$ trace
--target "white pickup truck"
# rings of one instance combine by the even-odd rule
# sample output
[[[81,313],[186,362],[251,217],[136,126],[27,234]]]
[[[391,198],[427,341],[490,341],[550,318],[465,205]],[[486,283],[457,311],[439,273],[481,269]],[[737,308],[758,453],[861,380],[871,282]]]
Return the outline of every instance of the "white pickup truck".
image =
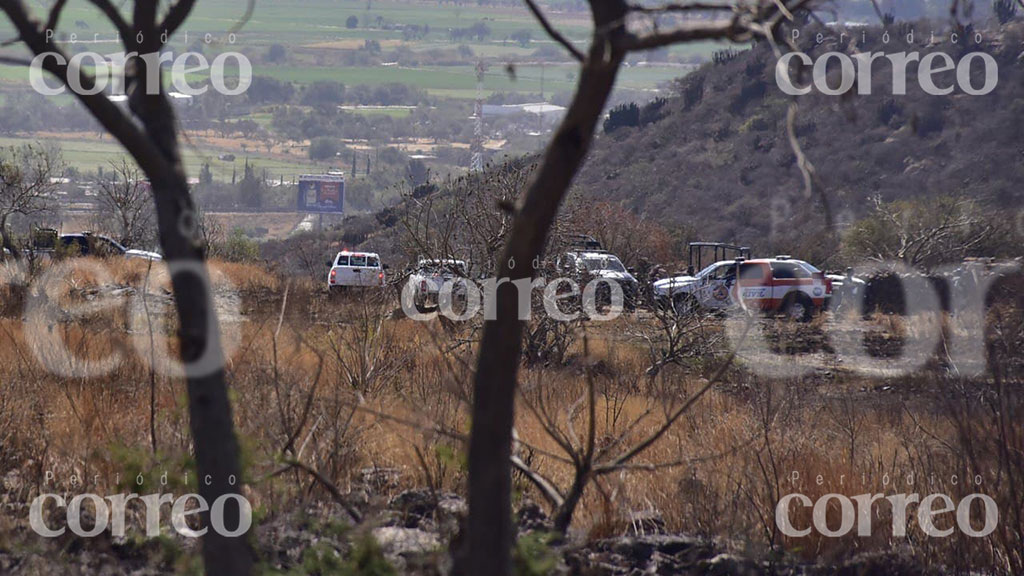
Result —
[[[440,291],[446,282],[452,283],[452,292],[453,304],[465,303],[467,292],[468,272],[466,263],[462,260],[446,259],[421,259],[410,275],[409,280],[413,287],[413,300],[418,311],[422,312],[438,306]]]
[[[331,268],[328,277],[328,287],[331,292],[337,292],[352,287],[383,287],[386,283],[384,269],[379,256],[375,253],[343,251],[338,253],[332,261],[328,263]]]

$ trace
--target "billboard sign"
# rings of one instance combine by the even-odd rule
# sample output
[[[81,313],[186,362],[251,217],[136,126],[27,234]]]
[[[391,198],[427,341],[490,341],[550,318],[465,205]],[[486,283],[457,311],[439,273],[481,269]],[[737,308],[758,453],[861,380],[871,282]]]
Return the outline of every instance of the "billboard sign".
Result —
[[[345,183],[344,176],[340,173],[330,173],[321,175],[304,175],[299,178],[297,206],[299,212],[324,213],[343,213]]]

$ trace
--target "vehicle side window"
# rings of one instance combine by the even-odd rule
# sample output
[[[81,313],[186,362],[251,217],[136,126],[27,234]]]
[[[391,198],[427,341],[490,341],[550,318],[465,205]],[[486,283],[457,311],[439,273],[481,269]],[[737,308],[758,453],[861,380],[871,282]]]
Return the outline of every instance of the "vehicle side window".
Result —
[[[810,277],[810,273],[801,267],[792,263],[777,262],[772,263],[773,275],[774,279],[791,279],[806,278]]]
[[[363,267],[367,266],[367,257],[364,255],[351,255],[351,266],[356,267]]]
[[[68,255],[81,255],[83,256],[89,254],[88,244],[85,238],[81,237],[63,237],[60,242]]]
[[[339,255],[337,259],[336,267],[337,266],[348,266],[349,264],[349,256],[347,255]]]
[[[114,255],[117,251],[111,243],[102,238],[92,237],[91,239],[91,253],[101,257],[109,257]]]
[[[764,278],[764,270],[760,264],[752,263],[746,263],[741,265],[740,270],[740,277],[744,280],[756,280]]]
[[[716,280],[724,280],[735,277],[735,265],[731,264],[725,264],[720,266],[711,273],[711,277]]]
[[[379,258],[374,256],[368,256],[366,259],[367,263],[366,266],[376,268],[380,266]]]
[[[793,265],[782,263],[772,263],[773,278],[778,279],[791,279],[795,278],[795,271]]]

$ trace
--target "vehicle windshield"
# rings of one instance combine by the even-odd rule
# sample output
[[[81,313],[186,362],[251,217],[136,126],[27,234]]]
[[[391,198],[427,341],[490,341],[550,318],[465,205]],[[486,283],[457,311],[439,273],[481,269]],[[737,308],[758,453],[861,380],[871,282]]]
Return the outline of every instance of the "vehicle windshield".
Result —
[[[616,256],[606,255],[608,256],[594,256],[582,258],[583,264],[589,272],[604,271],[625,272],[625,268]]]
[[[711,271],[717,267],[719,263],[717,262],[708,266],[696,274],[695,277],[702,277],[706,276],[711,273]]]
[[[97,238],[99,238],[106,242],[110,244],[112,248],[119,252],[123,253],[127,252],[127,248],[118,242],[106,236],[102,236]]]
[[[454,272],[461,276],[467,276],[466,264],[462,261],[421,261],[419,265],[420,270],[426,273],[437,274],[449,273]]]
[[[368,267],[375,268],[380,267],[379,257],[371,254],[350,254],[339,253],[336,266]]]
[[[817,268],[811,264],[806,262],[799,262],[800,265],[805,269],[812,273],[821,273],[820,269]]]
[[[108,255],[123,254],[127,252],[126,248],[116,241],[106,236],[93,235],[86,238],[91,238],[91,244],[97,255],[104,256]]]

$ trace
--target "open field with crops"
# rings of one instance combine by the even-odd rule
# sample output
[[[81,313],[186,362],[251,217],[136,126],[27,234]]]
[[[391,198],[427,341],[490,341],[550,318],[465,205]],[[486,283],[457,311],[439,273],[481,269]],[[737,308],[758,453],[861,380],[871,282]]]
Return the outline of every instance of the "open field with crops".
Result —
[[[376,162],[378,150],[391,147],[405,154],[424,154],[435,175],[460,174],[467,168],[472,102],[479,94],[497,103],[548,102],[565,105],[575,88],[580,65],[546,35],[524,5],[467,5],[419,1],[288,0],[256,3],[250,15],[236,1],[214,0],[201,3],[168,45],[173,53],[201,51],[211,62],[220,52],[237,51],[250,61],[254,78],[270,91],[251,86],[245,94],[222,101],[209,93],[193,99],[190,110],[179,109],[179,118],[189,126],[183,140],[185,170],[195,179],[207,163],[216,182],[231,182],[241,176],[247,158],[258,176],[277,182],[333,166],[351,170],[353,151],[369,151]],[[125,152],[109,137],[85,133],[78,103],[69,93],[39,99],[30,86],[27,68],[0,63],[0,104],[27,121],[0,125],[0,147],[36,142],[59,143],[67,165],[88,179]],[[699,43],[650,55],[640,54],[618,74],[616,99],[645,101],[666,94],[673,80],[686,74],[719,47],[713,43]],[[63,10],[60,44],[69,53],[87,50],[103,54],[117,50],[116,36],[86,0],[71,0]],[[485,117],[484,138],[502,143],[490,153],[515,155],[532,151],[545,143],[544,132],[552,127],[523,117],[513,122]],[[583,45],[590,36],[590,23],[585,14],[552,2],[545,9],[570,39]],[[383,174],[361,195],[378,204],[400,181],[410,159],[391,156]],[[327,84],[339,86],[339,95],[326,104],[311,105],[306,96],[314,88]],[[319,138],[333,139],[335,148],[345,147],[343,162],[332,151],[313,153],[310,143]],[[210,85],[209,70],[186,73],[186,80],[193,86]],[[224,69],[228,87],[237,83],[238,66],[230,59]],[[286,109],[293,113],[289,120],[274,122],[274,114]],[[169,71],[163,77],[165,89],[174,90]],[[480,91],[476,66],[485,65]],[[0,36],[9,33],[8,22],[0,22]],[[19,56],[18,47],[9,47],[4,55]],[[223,153],[236,156],[234,161],[218,160]],[[360,160],[360,170],[366,172],[366,160]],[[244,126],[232,134],[231,126]]]
[[[306,158],[303,149],[297,149],[293,158],[271,157],[261,153],[254,145],[247,154],[236,148],[229,150],[237,156],[235,162],[218,160],[217,155],[226,149],[207,147],[198,148],[186,146],[184,150],[184,159],[187,172],[190,176],[198,175],[203,164],[209,164],[215,179],[219,181],[230,181],[233,171],[240,175],[246,158],[253,167],[261,174],[264,169],[276,179],[283,176],[286,181],[315,169],[315,165]],[[14,138],[8,137],[0,137],[0,146],[17,146],[38,142],[46,144],[60,144],[64,163],[81,171],[95,171],[99,167],[108,167],[109,163],[124,156],[124,149],[108,135],[102,138],[85,138],[80,134],[75,138],[60,138],[53,136]]]
[[[378,42],[383,50],[403,49],[421,52],[452,49],[459,45],[467,46],[477,56],[498,62],[529,62],[534,51],[541,47],[555,47],[524,7],[464,6],[431,2],[374,1],[370,2],[316,0],[311,2],[291,0],[256,3],[253,14],[229,41],[227,34],[245,14],[239,3],[219,0],[199,3],[195,12],[171,43],[178,51],[200,46],[211,55],[223,50],[238,50],[255,60],[275,43],[299,54],[321,54],[362,49],[366,40]],[[331,63],[309,66],[295,66],[256,61],[255,73],[302,84],[323,80],[354,84],[408,83],[445,97],[472,98],[476,81],[473,63],[418,67],[340,66]],[[70,2],[63,15],[70,22],[75,22],[76,45],[103,53],[104,48],[115,49],[114,36],[86,2]],[[540,69],[527,65],[520,68],[514,81],[498,67],[490,71],[484,81],[486,91],[537,93],[540,89]],[[655,88],[656,84],[683,74],[679,69],[662,66],[640,70],[625,70],[619,81],[621,86],[639,90]],[[581,13],[551,12],[551,16],[569,38],[582,42],[589,36],[589,23]],[[551,69],[544,86],[548,92],[571,90],[575,65],[564,70]],[[28,85],[27,72],[18,66],[0,65],[0,83]],[[482,21],[489,29],[488,36],[451,40],[449,29],[465,28]],[[709,58],[717,46],[712,42],[683,47],[670,54]],[[402,36],[405,25],[429,26],[430,32],[412,39]],[[509,36],[522,31],[529,32],[532,40],[524,46],[509,40]],[[346,19],[356,17],[360,24],[348,29]],[[6,23],[0,23],[0,33],[5,32]],[[210,33],[212,42],[206,45],[206,35]]]

